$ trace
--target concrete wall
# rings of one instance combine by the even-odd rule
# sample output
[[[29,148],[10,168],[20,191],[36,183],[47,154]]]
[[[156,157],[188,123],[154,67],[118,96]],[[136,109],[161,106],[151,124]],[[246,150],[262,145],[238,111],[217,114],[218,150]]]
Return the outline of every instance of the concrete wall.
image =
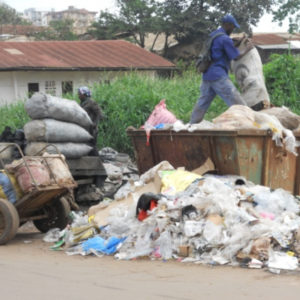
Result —
[[[119,71],[104,72],[96,71],[69,71],[67,72],[63,71],[59,72],[55,71],[16,71],[10,72],[0,72],[0,106],[13,103],[17,101],[28,99],[28,83],[39,83],[39,92],[45,92],[46,81],[54,81],[56,89],[54,95],[58,96],[62,96],[62,81],[73,81],[73,93],[76,93],[77,87],[84,85],[91,86],[95,83],[105,83],[112,80],[117,77],[124,76],[129,72]],[[156,76],[156,71],[140,71],[139,74],[146,74],[152,77]]]

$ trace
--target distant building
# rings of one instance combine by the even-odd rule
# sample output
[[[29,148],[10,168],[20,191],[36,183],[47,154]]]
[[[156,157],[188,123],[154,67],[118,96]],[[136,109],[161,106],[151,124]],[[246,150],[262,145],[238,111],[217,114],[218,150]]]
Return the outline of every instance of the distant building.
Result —
[[[48,24],[53,20],[59,20],[70,19],[74,21],[74,32],[77,34],[82,34],[86,33],[87,30],[90,25],[95,21],[95,17],[97,13],[98,12],[92,12],[85,9],[78,9],[73,6],[69,6],[67,10],[55,12],[56,11],[49,12],[47,15],[47,20]]]
[[[268,62],[271,55],[275,53],[280,54],[287,53],[289,50],[293,54],[300,54],[300,33],[295,34],[283,33],[255,33],[252,38],[252,42],[258,50],[260,54],[263,63]]]
[[[33,36],[37,33],[41,32],[45,30],[45,27],[40,26],[28,25],[0,25],[0,41],[30,41],[34,40]]]
[[[32,22],[34,24],[32,25],[41,26],[48,26],[48,21],[47,17],[48,11],[38,11],[34,8],[28,8],[30,9],[26,9],[23,14],[24,18]]]
[[[175,65],[167,60],[159,56],[128,42],[120,40],[106,41],[54,41],[32,42],[0,42],[0,105],[10,104],[18,100],[24,100],[33,93],[39,91],[49,93],[58,96],[68,93],[74,93],[79,86],[84,85],[91,85],[95,83],[108,83],[116,77],[125,75],[132,70],[151,76],[161,73],[170,72],[175,69]]]

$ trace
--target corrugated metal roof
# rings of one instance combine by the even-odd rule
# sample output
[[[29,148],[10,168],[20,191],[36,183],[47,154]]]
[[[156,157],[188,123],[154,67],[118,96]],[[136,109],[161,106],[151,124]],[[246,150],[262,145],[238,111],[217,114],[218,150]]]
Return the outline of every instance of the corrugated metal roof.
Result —
[[[76,69],[95,70],[100,69],[107,70],[130,69],[166,69],[175,68],[174,64],[159,56],[128,42],[121,40],[99,41],[54,41],[32,42],[0,42],[0,70],[8,70],[13,69],[17,70],[24,69],[55,69],[68,70]],[[18,55],[14,54],[18,51]]]
[[[271,33],[262,33],[258,34],[254,34],[252,38],[253,43],[256,45],[275,45],[288,44],[288,41],[293,40],[300,40],[300,35],[298,34],[292,34],[294,35],[289,34]]]
[[[0,34],[4,34],[23,35],[32,35],[33,33],[40,32],[44,31],[45,29],[44,27],[31,25],[1,25],[0,28]]]

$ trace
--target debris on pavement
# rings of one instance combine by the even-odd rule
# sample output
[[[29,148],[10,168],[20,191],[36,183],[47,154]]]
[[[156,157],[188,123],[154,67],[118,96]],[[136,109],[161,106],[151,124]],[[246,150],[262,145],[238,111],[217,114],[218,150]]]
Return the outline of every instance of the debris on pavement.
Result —
[[[254,184],[239,176],[221,176],[195,173],[173,168],[168,162],[164,161],[151,169],[140,177],[139,181],[125,184],[115,195],[115,201],[108,200],[90,208],[88,215],[75,216],[73,223],[63,231],[63,236],[57,239],[63,241],[65,251],[70,255],[79,254],[83,255],[94,254],[98,256],[115,254],[115,258],[128,260],[146,257],[165,260],[174,259],[184,262],[193,262],[199,264],[222,265],[226,264],[251,268],[266,268],[275,273],[282,269],[289,270],[298,270],[299,247],[300,209],[300,201],[288,192],[282,189],[271,190],[270,188]],[[186,183],[184,187],[173,183],[171,188],[163,189],[163,183],[169,174],[180,174],[182,181]],[[138,218],[137,212],[141,211],[149,208],[143,218]],[[76,239],[74,232],[84,232],[83,236],[78,234]],[[155,205],[151,206],[151,200],[155,200]],[[141,199],[147,199],[143,203],[141,207]]]

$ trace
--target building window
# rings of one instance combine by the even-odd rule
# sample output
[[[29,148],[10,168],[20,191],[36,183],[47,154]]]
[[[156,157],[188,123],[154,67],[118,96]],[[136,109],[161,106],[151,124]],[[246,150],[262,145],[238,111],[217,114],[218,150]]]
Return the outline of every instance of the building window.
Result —
[[[62,84],[62,92],[63,96],[65,94],[73,94],[73,82],[71,81],[63,81]]]
[[[31,97],[35,92],[39,92],[39,83],[28,83],[28,97]]]
[[[45,84],[45,91],[47,94],[56,95],[56,85],[55,81],[46,81]]]

